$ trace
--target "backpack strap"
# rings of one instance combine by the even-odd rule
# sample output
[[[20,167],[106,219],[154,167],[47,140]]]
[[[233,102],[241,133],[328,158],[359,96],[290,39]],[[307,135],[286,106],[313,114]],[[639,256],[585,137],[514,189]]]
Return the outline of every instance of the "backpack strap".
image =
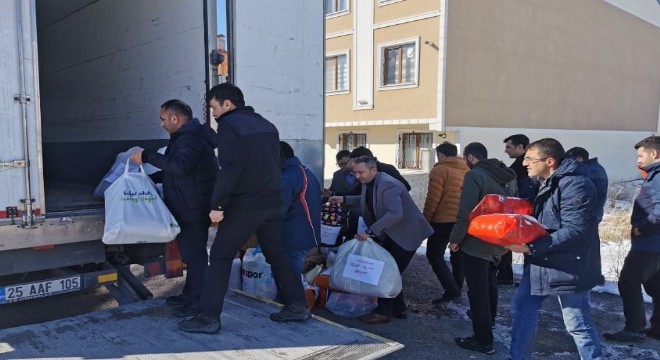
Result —
[[[301,171],[302,176],[303,180],[303,185],[300,193],[299,198],[302,205],[311,228],[314,239],[318,247],[319,243],[316,237],[315,229],[314,229],[310,214],[309,207],[306,201],[306,195],[308,184],[308,179],[306,174],[305,169],[302,165],[298,165]]]

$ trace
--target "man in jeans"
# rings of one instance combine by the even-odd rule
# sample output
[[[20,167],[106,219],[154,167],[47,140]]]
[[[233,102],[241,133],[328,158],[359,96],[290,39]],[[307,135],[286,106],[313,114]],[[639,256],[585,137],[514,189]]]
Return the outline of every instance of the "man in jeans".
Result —
[[[532,143],[528,146],[523,163],[527,168],[529,175],[539,177],[542,181],[534,206],[534,217],[547,228],[550,234],[539,238],[526,245],[511,245],[506,247],[512,251],[525,254],[524,270],[520,285],[512,302],[511,309],[513,321],[511,335],[510,357],[515,360],[531,358],[540,309],[544,300],[549,296],[556,296],[560,304],[566,329],[572,336],[582,359],[600,359],[602,355],[599,337],[590,316],[589,296],[591,288],[604,282],[601,272],[600,243],[598,232],[597,211],[598,196],[595,187],[587,175],[587,171],[581,163],[565,155],[562,145],[556,139],[546,138]]]
[[[455,338],[456,344],[462,348],[487,354],[494,354],[492,326],[497,313],[498,293],[496,278],[497,263],[506,251],[504,247],[493,245],[467,234],[469,223],[468,219],[471,212],[486,194],[497,194],[511,196],[517,196],[516,174],[498,159],[487,159],[487,149],[483,144],[474,142],[467,145],[463,152],[463,157],[471,170],[465,175],[461,192],[456,221],[449,237],[449,247],[451,251],[455,252],[460,250],[468,289],[468,295],[473,332],[472,336]]]
[[[423,215],[433,228],[434,233],[428,238],[426,256],[436,276],[440,282],[444,290],[442,297],[432,301],[433,305],[461,299],[461,290],[464,280],[464,272],[460,252],[451,252],[450,259],[452,266],[451,272],[445,261],[444,256],[449,240],[449,236],[455,224],[463,178],[469,169],[464,159],[457,157],[457,146],[448,142],[444,142],[436,147],[436,153],[438,161],[430,171],[429,176],[428,190],[423,211]]]
[[[624,316],[626,321],[624,329],[614,333],[603,335],[606,339],[614,341],[641,341],[645,332],[647,336],[660,340],[660,136],[651,136],[634,145],[637,150],[637,166],[647,174],[635,201],[631,218],[632,229],[631,234],[632,245],[623,265],[618,284],[619,290],[623,303]],[[654,308],[651,320],[651,328],[646,330],[646,317],[645,308],[641,291],[642,286],[652,298]]]

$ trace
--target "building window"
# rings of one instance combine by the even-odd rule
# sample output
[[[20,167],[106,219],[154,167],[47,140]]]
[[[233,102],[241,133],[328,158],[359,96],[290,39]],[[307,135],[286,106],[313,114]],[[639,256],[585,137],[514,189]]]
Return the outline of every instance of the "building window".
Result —
[[[326,75],[326,93],[339,92],[345,92],[349,90],[348,84],[349,82],[348,57],[347,53],[326,57],[325,69]]]
[[[398,167],[402,169],[422,169],[421,160],[421,149],[431,149],[433,145],[433,133],[417,133],[413,132],[411,133],[402,133],[399,137],[399,142]]]
[[[347,150],[351,151],[356,148],[362,146],[366,147],[367,143],[367,133],[355,133],[349,132],[351,133],[339,133],[339,150]]]
[[[344,12],[348,11],[348,1],[350,0],[325,0],[325,12],[326,16]]]
[[[418,82],[418,74],[419,54],[418,39],[398,43],[381,46],[380,57],[381,55],[381,69],[380,84],[381,88],[386,87],[402,87],[417,86]]]

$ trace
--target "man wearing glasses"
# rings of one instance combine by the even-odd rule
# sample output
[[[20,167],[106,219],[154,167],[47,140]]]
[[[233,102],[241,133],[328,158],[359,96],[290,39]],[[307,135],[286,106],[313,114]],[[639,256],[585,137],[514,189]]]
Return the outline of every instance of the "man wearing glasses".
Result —
[[[532,143],[528,146],[523,162],[530,176],[540,177],[541,185],[534,204],[534,217],[547,228],[550,234],[525,245],[511,245],[506,247],[511,251],[525,254],[524,273],[511,305],[513,321],[511,333],[512,341],[509,353],[512,359],[530,359],[537,327],[539,311],[544,300],[549,296],[557,297],[561,307],[566,329],[572,336],[582,359],[599,359],[602,355],[599,337],[590,316],[589,293],[594,286],[605,283],[601,272],[600,245],[597,214],[598,198],[595,187],[588,177],[587,169],[579,162],[566,155],[562,146],[556,139],[546,138]]]

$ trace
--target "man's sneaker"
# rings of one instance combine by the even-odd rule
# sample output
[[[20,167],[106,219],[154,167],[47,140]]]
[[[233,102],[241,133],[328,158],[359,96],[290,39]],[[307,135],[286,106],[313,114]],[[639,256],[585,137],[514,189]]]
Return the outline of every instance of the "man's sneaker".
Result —
[[[651,328],[644,331],[647,337],[650,337],[655,339],[660,340],[660,329]]]
[[[197,315],[199,312],[199,310],[194,308],[192,305],[184,305],[175,308],[172,313],[174,317],[191,317]]]
[[[182,295],[178,295],[170,296],[165,299],[167,305],[176,306],[181,306],[189,304],[190,301],[189,301],[188,297],[181,294]]]
[[[495,350],[492,344],[484,345],[478,342],[474,336],[469,337],[460,338],[455,338],[456,344],[460,347],[467,350],[476,351],[489,355],[495,354]]]
[[[635,331],[625,328],[615,333],[606,333],[602,336],[608,340],[618,342],[642,342],[644,339],[644,331]]]
[[[303,321],[307,320],[311,317],[311,313],[306,307],[291,305],[285,305],[280,312],[270,314],[270,319],[273,321],[283,322],[296,321]]]
[[[210,334],[218,332],[221,328],[220,318],[216,317],[212,317],[206,316],[202,314],[197,314],[192,318],[188,320],[184,320],[180,321],[178,326],[181,331],[193,333],[206,333]]]

